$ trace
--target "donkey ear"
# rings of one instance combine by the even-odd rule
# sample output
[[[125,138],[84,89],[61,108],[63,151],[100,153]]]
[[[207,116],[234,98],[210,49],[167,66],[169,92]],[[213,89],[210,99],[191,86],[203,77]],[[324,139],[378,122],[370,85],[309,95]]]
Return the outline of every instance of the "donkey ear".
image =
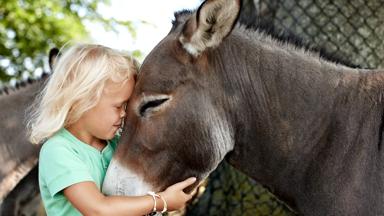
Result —
[[[52,48],[49,52],[49,66],[51,70],[51,72],[52,72],[56,62],[60,55],[59,53],[60,53],[58,48]]]
[[[185,24],[179,40],[188,53],[196,57],[208,48],[213,48],[219,45],[222,41],[232,30],[235,24],[240,11],[240,0],[206,0]]]

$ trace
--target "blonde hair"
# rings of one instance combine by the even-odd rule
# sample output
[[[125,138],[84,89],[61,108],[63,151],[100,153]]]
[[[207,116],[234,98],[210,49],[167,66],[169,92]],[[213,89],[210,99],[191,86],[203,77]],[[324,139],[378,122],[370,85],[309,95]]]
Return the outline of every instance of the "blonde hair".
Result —
[[[68,49],[58,60],[50,77],[46,85],[42,91],[37,97],[27,124],[27,128],[30,142],[37,144],[52,136],[56,132],[62,128],[76,122],[85,112],[97,105],[103,92],[106,81],[112,81],[118,83],[122,83],[131,78],[131,76],[137,72],[137,62],[129,56],[123,53],[104,46],[91,44],[77,44]]]

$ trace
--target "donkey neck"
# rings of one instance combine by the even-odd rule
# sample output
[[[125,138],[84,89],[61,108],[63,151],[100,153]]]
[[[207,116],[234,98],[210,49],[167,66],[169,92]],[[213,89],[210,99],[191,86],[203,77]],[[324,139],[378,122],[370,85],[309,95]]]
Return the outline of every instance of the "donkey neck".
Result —
[[[28,113],[28,109],[42,85],[43,80],[39,80],[25,86],[22,86],[15,89],[8,90],[8,93],[4,92],[0,95],[0,158],[0,164],[2,165],[0,168],[0,200],[2,200],[16,185],[36,164],[40,146],[30,144],[27,138],[27,135],[25,127],[25,118]]]
[[[227,98],[228,104],[233,104],[228,112],[233,114],[233,123],[236,130],[234,151],[230,153],[229,159],[232,164],[261,183],[275,190],[279,195],[288,199],[292,196],[294,185],[300,183],[312,159],[317,157],[318,152],[329,142],[328,138],[331,123],[340,113],[340,107],[358,106],[367,107],[368,96],[355,97],[365,91],[363,81],[368,79],[357,70],[334,64],[320,58],[316,54],[306,53],[302,50],[282,44],[262,35],[256,41],[240,32],[235,31],[218,50],[222,59],[217,61],[223,75],[224,90],[227,94]],[[340,116],[339,121],[346,120]]]
[[[26,130],[25,128],[26,118],[33,102],[36,96],[39,92],[45,79],[41,79],[30,83],[26,83],[25,86],[17,87],[19,88],[9,90],[8,93],[3,92],[0,96],[0,129],[0,141],[3,140],[0,145],[0,149],[5,147],[5,150],[1,151],[5,153],[0,156],[0,161],[6,157],[10,157],[12,160],[12,155],[21,150],[17,149],[21,145],[25,145],[32,146],[27,140]],[[29,152],[25,151],[26,155]]]
[[[39,80],[27,85],[14,90],[10,90],[8,94],[4,93],[0,96],[0,136],[0,149],[3,153],[0,157],[0,163],[15,163],[11,161],[22,161],[23,158],[32,156],[36,158],[36,155],[31,154],[32,149],[34,152],[38,147],[30,144],[27,138],[26,130],[25,128],[26,118],[33,101],[41,88],[43,80]]]

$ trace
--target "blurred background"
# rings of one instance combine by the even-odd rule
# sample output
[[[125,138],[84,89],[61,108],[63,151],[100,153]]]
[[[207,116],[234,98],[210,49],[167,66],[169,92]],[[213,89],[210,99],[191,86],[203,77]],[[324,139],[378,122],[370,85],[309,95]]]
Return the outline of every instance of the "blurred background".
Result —
[[[90,42],[97,43],[117,49],[127,51],[142,60],[145,56],[169,31],[174,12],[181,9],[195,9],[199,4],[201,0],[190,0],[186,1],[168,0],[163,1],[145,0],[137,1],[125,0],[54,0],[50,1],[44,0],[0,0],[0,86],[6,83],[15,84],[17,80],[40,76],[45,71],[49,71],[47,63],[47,54],[50,48],[56,47],[60,48],[69,43],[78,42]]]
[[[77,41],[97,43],[128,52],[142,61],[149,52],[170,30],[174,12],[181,9],[196,9],[202,0],[142,0],[138,1],[128,0],[51,0],[0,0],[0,112],[5,113],[7,104],[16,104],[22,111],[28,105],[19,99],[18,92],[32,80],[39,80],[44,73],[50,74],[47,59],[47,52],[54,47],[62,47]],[[296,35],[311,49],[318,50],[325,55],[350,65],[363,68],[384,68],[384,2],[380,0],[244,0],[239,22],[249,27],[262,26],[274,27],[278,36]],[[187,208],[172,215],[294,215],[295,213],[263,187],[223,162],[210,176],[208,180],[200,189],[198,195]],[[0,170],[0,215],[45,215],[41,205],[37,185],[36,150],[28,152],[29,147],[12,150],[12,157],[4,157],[6,151],[16,145],[30,145],[25,141],[5,141],[5,129],[0,127],[0,162],[3,166]],[[11,130],[22,135],[22,129],[15,127]],[[11,178],[13,184],[6,184]],[[21,157],[21,153],[30,157]],[[16,170],[17,175],[10,174]]]

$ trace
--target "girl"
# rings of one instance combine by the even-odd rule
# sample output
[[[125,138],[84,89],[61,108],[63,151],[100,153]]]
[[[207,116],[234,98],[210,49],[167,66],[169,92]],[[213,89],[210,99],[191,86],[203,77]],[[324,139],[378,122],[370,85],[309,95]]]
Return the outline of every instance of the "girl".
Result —
[[[112,196],[105,196],[100,191],[107,167],[116,148],[119,137],[117,131],[121,128],[125,112],[125,106],[133,90],[137,68],[134,60],[120,52],[98,45],[85,44],[73,46],[60,57],[49,80],[38,98],[35,109],[28,124],[29,136],[31,142],[36,144],[44,142],[39,157],[39,185],[42,198],[47,214],[56,216],[65,215],[146,215],[156,210],[173,210],[183,207],[192,195],[183,193],[183,189],[195,182],[195,178],[191,178],[171,186],[161,193],[134,197]]]

